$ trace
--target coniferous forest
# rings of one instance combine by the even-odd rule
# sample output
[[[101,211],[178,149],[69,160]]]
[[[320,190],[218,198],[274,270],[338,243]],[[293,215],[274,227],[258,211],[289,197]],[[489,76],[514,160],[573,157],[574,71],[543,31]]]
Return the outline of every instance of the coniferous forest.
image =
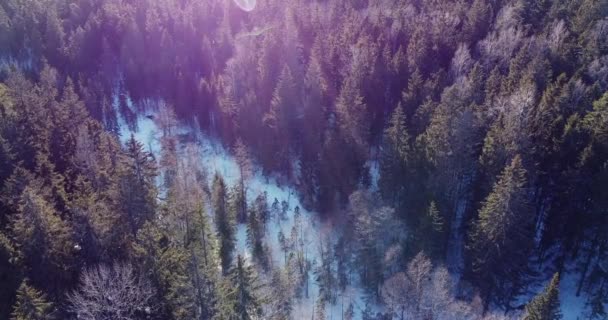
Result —
[[[81,319],[88,320],[253,320],[257,319],[354,320],[503,320],[608,319],[608,0],[0,0],[0,319],[21,320]]]

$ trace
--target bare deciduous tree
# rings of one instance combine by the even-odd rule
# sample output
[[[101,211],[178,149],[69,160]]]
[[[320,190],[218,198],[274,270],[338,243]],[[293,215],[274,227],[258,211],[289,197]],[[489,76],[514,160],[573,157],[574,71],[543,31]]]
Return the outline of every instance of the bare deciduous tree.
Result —
[[[425,290],[430,289],[428,284],[430,277],[432,268],[432,264],[429,258],[423,252],[419,252],[408,265],[406,272],[399,272],[385,282],[381,291],[383,299],[387,304],[390,310],[401,319],[406,319],[406,315],[416,317],[421,314],[422,301],[424,297]]]
[[[119,264],[112,266],[99,266],[84,271],[81,275],[80,288],[67,296],[71,305],[69,310],[74,313],[78,319],[87,320],[132,320],[139,314],[145,314],[154,311],[149,302],[153,296],[153,289],[144,278],[136,276],[130,264]]]
[[[408,297],[409,291],[408,280],[406,276],[403,272],[399,272],[385,281],[382,287],[381,292],[382,297],[388,308],[391,311],[400,319],[405,319],[406,312],[408,308]]]

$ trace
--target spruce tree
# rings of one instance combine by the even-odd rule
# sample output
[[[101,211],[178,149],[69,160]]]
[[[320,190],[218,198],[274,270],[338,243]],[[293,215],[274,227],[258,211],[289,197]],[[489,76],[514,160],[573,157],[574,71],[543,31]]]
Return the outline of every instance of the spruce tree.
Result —
[[[135,236],[137,232],[145,222],[152,219],[155,213],[156,207],[156,199],[157,193],[155,180],[157,173],[156,161],[151,153],[144,150],[144,146],[139,142],[132,135],[126,144],[124,152],[124,171],[121,176],[119,184],[120,188],[120,202],[121,208],[131,229],[133,236]]]
[[[224,180],[217,172],[214,177],[212,188],[212,207],[214,212],[216,229],[218,234],[219,242],[219,253],[223,272],[225,275],[228,271],[232,262],[232,254],[235,244],[235,228],[234,217],[229,213],[227,199],[228,199],[227,190]]]
[[[290,174],[289,154],[290,142],[294,136],[294,131],[297,127],[295,122],[296,118],[296,109],[299,105],[296,84],[292,72],[286,64],[282,71],[272,97],[270,109],[263,117],[263,121],[268,130],[269,136],[268,144],[273,149],[264,151],[264,155],[267,157],[267,163],[274,169],[284,173]]]
[[[160,306],[157,311],[163,317],[182,320],[193,319],[198,309],[196,302],[196,292],[192,282],[190,272],[191,260],[186,250],[175,243],[172,243],[170,235],[157,225],[147,221],[137,234],[137,241],[134,247],[134,253],[144,270],[148,270],[158,291]]]
[[[385,199],[389,199],[398,203],[404,192],[406,178],[406,164],[410,156],[409,137],[406,126],[405,117],[401,103],[399,104],[392,114],[389,124],[384,133],[380,156],[380,178],[378,182],[381,193]]]
[[[240,255],[238,255],[235,263],[228,276],[233,287],[232,291],[227,298],[233,303],[233,309],[237,320],[247,320],[258,319],[262,314],[262,306],[263,300],[259,297],[261,286],[258,282],[258,278],[252,265],[246,263],[245,259]]]
[[[352,75],[345,80],[345,82],[342,87],[336,103],[336,113],[338,117],[338,121],[340,132],[342,137],[348,144],[347,146],[351,148],[358,157],[363,157],[368,150],[370,129],[369,114],[368,107],[364,100],[358,80],[356,75]]]
[[[315,274],[315,279],[319,287],[319,299],[323,300],[324,302],[335,303],[336,297],[335,293],[336,279],[334,272],[333,262],[334,256],[332,250],[332,246],[327,239],[321,241],[319,251],[320,251],[319,260],[319,264],[314,272]]]
[[[525,284],[525,276],[529,274],[528,258],[533,241],[531,213],[527,190],[526,171],[523,167],[521,158],[517,155],[504,170],[480,209],[478,218],[473,227],[469,236],[469,248],[471,252],[473,279],[481,289],[487,304],[490,300],[498,302],[502,305],[508,305],[514,297],[520,293]]]
[[[559,274],[555,273],[550,282],[543,292],[542,292],[532,299],[526,306],[524,320],[558,320],[562,318],[560,310],[559,293]]]
[[[270,299],[271,309],[273,313],[272,319],[281,320],[286,320],[291,319],[291,313],[293,310],[293,285],[290,281],[290,277],[287,270],[283,269],[275,269],[272,273],[271,283],[270,288],[272,296],[272,299]]]
[[[45,199],[38,187],[28,186],[24,190],[19,203],[18,212],[12,218],[12,231],[16,246],[24,257],[23,262],[31,271],[31,280],[38,286],[44,285],[49,288],[61,287],[67,285],[62,281],[68,281],[74,262],[74,245],[71,225],[59,217],[55,209]]]
[[[422,245],[422,250],[429,253],[434,257],[438,257],[441,256],[442,251],[445,239],[445,229],[443,217],[437,208],[435,201],[431,201],[427,210],[426,209],[426,214],[422,215],[417,238]]]
[[[50,320],[55,318],[52,316],[53,310],[52,303],[47,302],[45,295],[29,285],[28,286],[27,280],[24,280],[17,291],[17,296],[16,301],[13,307],[13,311],[11,314],[11,320]]]
[[[266,255],[266,251],[264,245],[264,227],[263,223],[260,218],[259,214],[256,210],[252,210],[249,214],[248,218],[247,227],[247,243],[251,250],[253,258],[264,268],[267,268],[268,266]]]
[[[238,204],[234,204],[239,206],[237,218],[241,222],[245,221],[245,216],[247,211],[246,196],[246,183],[249,178],[253,173],[253,165],[250,153],[249,151],[240,138],[239,138],[235,144],[234,151],[237,164],[239,168],[239,187],[238,194],[241,195],[238,199]]]

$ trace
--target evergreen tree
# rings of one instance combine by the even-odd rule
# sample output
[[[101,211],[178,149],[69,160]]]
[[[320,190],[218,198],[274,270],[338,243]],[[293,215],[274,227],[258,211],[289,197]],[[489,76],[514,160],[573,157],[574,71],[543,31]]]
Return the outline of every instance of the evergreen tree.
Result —
[[[297,127],[295,123],[296,115],[296,110],[299,106],[296,84],[291,70],[285,64],[280,76],[271,101],[270,110],[264,116],[263,120],[266,127],[270,130],[269,143],[272,149],[266,151],[266,156],[269,157],[268,162],[272,168],[284,173],[290,174],[289,156],[290,142],[295,135],[294,131]]]
[[[335,291],[336,281],[334,273],[333,260],[334,257],[331,244],[326,240],[320,242],[320,256],[319,254],[320,261],[315,271],[316,279],[315,279],[319,287],[319,299],[323,300],[324,302],[335,303],[336,297]]]
[[[13,311],[10,320],[49,320],[54,319],[53,315],[53,307],[51,303],[47,302],[45,295],[29,285],[25,279],[21,284],[17,291],[17,296],[16,301],[13,307]]]
[[[322,142],[323,133],[326,121],[326,97],[328,86],[326,79],[318,59],[313,52],[308,65],[304,79],[304,98],[303,123],[305,124],[302,129],[303,155],[303,160],[312,162],[317,165],[316,161],[317,159],[316,155]]]
[[[267,192],[265,191],[258,195],[254,201],[253,208],[252,210],[255,211],[259,219],[264,230],[266,229],[266,225],[270,219],[270,210],[268,206]]]
[[[401,103],[399,104],[392,114],[389,124],[384,133],[380,157],[380,178],[378,182],[380,191],[385,199],[390,199],[394,202],[399,203],[405,190],[406,172],[406,168],[407,162],[410,156],[409,137],[406,126],[405,117]]]
[[[272,274],[271,284],[270,288],[272,296],[270,310],[273,311],[272,319],[281,320],[286,320],[291,319],[291,313],[294,307],[293,304],[293,291],[292,287],[293,285],[290,280],[286,270],[280,269],[275,269]]]
[[[247,227],[247,243],[252,251],[252,255],[255,260],[264,268],[268,268],[268,263],[266,255],[266,251],[264,245],[264,226],[262,221],[257,210],[252,210],[249,214],[248,218]]]
[[[119,181],[120,191],[120,204],[134,237],[144,223],[153,218],[156,207],[156,186],[155,179],[157,174],[156,163],[152,154],[148,152],[144,151],[144,146],[132,136],[126,143],[124,173],[123,171]]]
[[[419,233],[418,238],[422,246],[423,251],[428,252],[433,257],[440,257],[445,241],[445,229],[443,216],[441,214],[438,210],[435,202],[432,200],[425,214],[421,216],[421,220],[419,228]]]
[[[236,319],[241,320],[246,320],[257,319],[262,316],[262,308],[261,308],[263,301],[259,296],[261,287],[252,265],[246,265],[246,262],[242,256],[238,255],[236,261],[228,276],[234,289],[228,298],[232,301]]]
[[[532,243],[531,216],[527,190],[526,171],[523,167],[521,158],[517,155],[504,170],[480,209],[478,217],[471,231],[469,241],[469,248],[471,252],[473,279],[480,287],[487,303],[492,300],[508,306],[510,302],[521,290],[524,286],[525,277],[529,274],[528,263],[528,258]]]
[[[242,222],[246,220],[245,216],[247,212],[246,195],[246,182],[248,178],[252,175],[253,167],[251,156],[247,148],[239,138],[235,144],[235,156],[239,169],[239,173],[240,177],[238,195],[239,193],[238,202],[239,209],[238,211],[237,220]]]
[[[57,289],[66,286],[74,265],[74,244],[71,226],[60,218],[55,210],[44,198],[36,188],[28,186],[24,190],[19,203],[18,213],[12,217],[12,234],[16,245],[23,257],[23,267],[30,270],[32,281],[38,286],[44,286],[48,288]]]
[[[227,189],[223,179],[218,173],[216,173],[213,180],[212,191],[212,207],[214,211],[216,229],[218,234],[219,244],[219,253],[223,272],[226,275],[232,262],[232,254],[235,244],[235,227],[234,218],[228,210],[227,204]]]
[[[248,212],[249,208],[246,200],[247,196],[246,192],[247,188],[241,188],[240,182],[230,188],[230,191],[228,197],[228,211],[230,216],[234,217],[236,222],[241,223],[247,223]]]
[[[188,252],[176,244],[171,242],[169,235],[157,225],[147,221],[138,233],[136,245],[134,247],[134,255],[145,269],[149,271],[158,291],[160,306],[156,312],[167,318],[170,317],[176,319],[193,319],[198,308],[195,304],[195,289],[190,279],[189,270],[190,260],[188,256]]]
[[[368,120],[368,108],[361,93],[357,81],[356,76],[350,76],[344,83],[337,100],[336,105],[336,110],[340,131],[344,138],[354,150],[360,158],[368,151],[370,128],[370,124]]]
[[[526,306],[524,320],[557,320],[561,319],[559,296],[559,274],[555,273],[550,282],[543,292],[534,297]]]

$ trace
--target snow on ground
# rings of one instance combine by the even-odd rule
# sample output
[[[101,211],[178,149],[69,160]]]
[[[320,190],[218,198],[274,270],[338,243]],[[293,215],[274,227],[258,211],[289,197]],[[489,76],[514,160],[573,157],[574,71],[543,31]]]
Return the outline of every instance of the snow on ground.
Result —
[[[18,59],[12,56],[8,56],[0,56],[0,73],[5,72],[10,72],[13,68],[24,71],[29,71],[33,69],[34,65],[34,61],[32,57],[24,58],[20,58]]]
[[[291,186],[280,186],[275,178],[266,176],[257,168],[247,182],[247,199],[250,204],[261,193],[266,192],[269,209],[276,198],[279,202],[286,201],[290,206],[285,220],[278,222],[275,218],[267,224],[266,241],[270,248],[272,265],[284,267],[284,257],[278,241],[278,234],[281,230],[285,236],[289,236],[294,223],[294,209],[299,206],[302,219],[302,230],[308,258],[314,265],[319,263],[319,253],[320,241],[331,227],[320,221],[316,212],[307,211],[301,205],[295,189]],[[201,151],[202,162],[206,167],[210,184],[215,171],[222,175],[228,187],[235,185],[240,178],[237,162],[218,140],[205,135],[197,126],[180,126],[177,131],[182,134],[189,133],[193,135]],[[130,138],[131,134],[158,158],[160,154],[159,133],[154,119],[159,110],[148,110],[144,116],[138,114],[136,131],[131,131],[123,120],[119,120],[121,141],[125,142]],[[583,313],[586,307],[584,295],[576,297],[576,286],[580,275],[575,272],[567,272],[562,277],[560,287],[560,298],[564,320],[585,320]],[[342,319],[343,311],[351,301],[355,307],[355,319],[360,318],[360,313],[365,307],[365,295],[361,286],[350,286],[343,292],[339,293],[336,305],[326,305],[327,319]],[[312,270],[309,275],[310,295],[296,301],[293,312],[294,318],[301,319],[312,319],[319,287],[314,280]],[[237,228],[237,238],[236,253],[246,257],[251,257],[246,241],[246,226],[240,223]],[[369,165],[373,188],[377,188],[378,172],[378,163],[373,161]],[[540,283],[529,296],[521,297],[521,303],[525,303],[544,288],[547,283]],[[462,257],[452,257],[456,262]],[[373,306],[373,310],[379,310],[377,306]]]
[[[272,219],[267,225],[265,240],[271,251],[272,265],[284,267],[284,255],[279,245],[278,236],[280,230],[288,238],[294,225],[294,209],[299,206],[302,224],[301,232],[305,245],[305,250],[308,260],[314,265],[319,263],[319,256],[320,241],[325,236],[323,231],[330,227],[319,221],[317,212],[311,212],[304,209],[300,203],[296,190],[291,186],[279,185],[276,178],[264,176],[258,167],[247,181],[247,199],[250,204],[260,193],[266,192],[269,209],[276,198],[280,202],[285,201],[289,204],[288,213],[284,220]],[[182,126],[177,130],[181,133],[189,133],[194,135],[196,143],[200,146],[202,161],[208,173],[209,185],[215,172],[221,174],[225,180],[228,187],[235,185],[239,180],[239,170],[236,160],[222,145],[219,141],[206,135],[195,125],[190,127]],[[123,119],[119,120],[120,132],[120,139],[124,143],[133,136],[159,159],[161,149],[159,141],[160,134],[154,120],[158,110],[150,109],[143,116],[138,114],[136,130],[130,130]],[[352,302],[355,307],[355,315],[358,319],[361,310],[365,307],[365,295],[362,288],[358,286],[351,286],[346,289],[344,293],[340,293],[335,305],[326,305],[327,319],[342,319],[343,310]],[[293,312],[294,318],[303,319],[311,319],[314,313],[314,309],[319,290],[312,271],[309,274],[309,296],[298,299],[295,304]],[[237,226],[237,236],[236,253],[246,257],[251,257],[246,241],[246,227],[243,223]]]
[[[566,263],[563,271],[560,275],[560,281],[559,292],[560,304],[562,315],[562,320],[585,320],[591,318],[587,315],[590,310],[587,304],[588,296],[584,291],[578,296],[576,295],[578,283],[582,275],[576,266],[581,263],[579,259]],[[532,281],[528,288],[528,292],[518,297],[514,305],[524,305],[545,289],[551,279],[555,270],[551,268],[541,268],[536,271],[540,273],[539,278],[543,281]],[[555,246],[548,251],[547,255],[554,255],[561,247]]]
[[[586,310],[586,299],[585,295],[576,296],[577,286],[578,281],[581,275],[575,272],[570,272],[563,275],[560,280],[560,297],[561,309],[563,317],[563,320],[583,320],[588,318],[583,316],[583,312]]]

